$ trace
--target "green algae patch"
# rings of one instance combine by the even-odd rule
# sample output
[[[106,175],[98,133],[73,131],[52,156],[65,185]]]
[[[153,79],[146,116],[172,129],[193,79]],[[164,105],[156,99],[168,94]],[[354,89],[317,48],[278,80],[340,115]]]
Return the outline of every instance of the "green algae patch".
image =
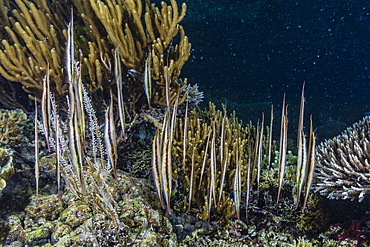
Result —
[[[36,240],[47,238],[50,236],[51,232],[49,228],[47,227],[41,227],[26,233],[26,234],[29,239]]]

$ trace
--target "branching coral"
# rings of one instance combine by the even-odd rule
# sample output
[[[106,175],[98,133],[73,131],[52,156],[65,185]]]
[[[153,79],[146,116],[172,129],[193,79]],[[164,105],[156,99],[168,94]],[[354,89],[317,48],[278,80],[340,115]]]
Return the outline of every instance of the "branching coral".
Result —
[[[354,200],[358,198],[361,202],[366,195],[370,194],[370,175],[369,171],[370,167],[369,161],[370,155],[370,117],[366,116],[364,119],[356,123],[351,127],[346,130],[340,135],[332,139],[327,140],[319,145],[317,149],[317,164],[316,173],[315,190],[321,194],[331,199],[349,199]]]

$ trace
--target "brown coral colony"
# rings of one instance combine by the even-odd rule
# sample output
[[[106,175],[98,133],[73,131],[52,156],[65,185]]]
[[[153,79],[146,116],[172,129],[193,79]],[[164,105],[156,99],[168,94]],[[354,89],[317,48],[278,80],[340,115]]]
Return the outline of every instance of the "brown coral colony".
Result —
[[[83,68],[81,73],[89,78],[83,82],[85,86],[90,93],[102,88],[109,91],[116,78],[114,74],[114,50],[118,48],[121,62],[126,66],[122,73],[127,73],[127,77],[123,74],[125,81],[124,94],[127,107],[134,111],[139,98],[143,95],[144,87],[143,76],[139,77],[129,76],[131,71],[142,74],[145,62],[149,64],[153,81],[151,103],[165,105],[165,99],[164,95],[166,82],[165,73],[170,79],[170,88],[171,100],[186,87],[186,80],[178,81],[182,67],[189,57],[191,46],[180,23],[186,12],[186,5],[183,4],[180,13],[176,1],[171,0],[171,5],[162,2],[161,9],[146,1],[143,7],[141,1],[136,0],[107,2],[103,1],[89,0],[54,1],[38,0],[34,2],[19,0],[11,4],[7,1],[1,1],[1,24],[4,28],[0,35],[2,46],[0,50],[0,72],[7,80],[22,83],[23,89],[33,97],[40,99],[42,88],[42,80],[48,70],[53,92],[57,95],[66,95],[68,83],[65,79],[66,71],[64,66],[67,37],[66,23],[70,20],[71,14],[62,10],[74,9],[74,25],[76,52],[75,56],[76,60],[82,62]],[[171,42],[176,35],[180,36],[179,43],[174,46]]]

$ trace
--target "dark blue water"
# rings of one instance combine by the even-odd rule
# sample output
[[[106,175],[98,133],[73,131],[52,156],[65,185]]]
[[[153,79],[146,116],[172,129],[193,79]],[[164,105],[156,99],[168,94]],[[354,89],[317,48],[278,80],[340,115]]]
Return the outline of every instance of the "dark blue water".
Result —
[[[200,17],[195,6],[201,2],[188,0],[188,16],[183,23],[187,35],[193,46],[192,56],[183,69],[182,76],[188,78],[191,84],[197,83],[209,96],[208,100],[223,98],[241,104],[266,101],[279,105],[285,92],[288,103],[292,106],[291,117],[298,115],[295,108],[299,107],[299,101],[302,84],[306,83],[306,96],[307,114],[313,114],[315,125],[319,126],[332,118],[349,124],[361,118],[365,112],[370,111],[370,1],[364,1],[252,1],[203,1],[202,6],[206,9],[215,8],[217,10]],[[243,11],[247,6],[252,6],[250,11]],[[244,114],[241,108],[238,115]],[[203,3],[207,2],[206,8]]]

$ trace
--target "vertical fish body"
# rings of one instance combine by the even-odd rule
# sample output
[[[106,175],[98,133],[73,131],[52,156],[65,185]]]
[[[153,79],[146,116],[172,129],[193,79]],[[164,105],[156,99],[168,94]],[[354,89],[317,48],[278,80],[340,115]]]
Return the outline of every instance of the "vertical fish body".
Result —
[[[77,85],[78,78],[82,75],[78,74],[76,76],[75,70],[77,67],[74,58],[75,49],[73,43],[73,18],[71,18],[71,21],[68,26],[68,33],[66,49],[66,58],[67,62],[66,69],[68,79],[69,87],[69,118],[68,122],[69,130],[68,137],[69,135],[69,146],[72,158],[71,160],[74,168],[79,176],[79,181],[81,185],[83,185],[82,176],[82,151],[81,140],[79,130],[79,121],[82,121],[81,114],[82,109],[77,110],[77,107],[82,106],[79,103],[80,97]]]
[[[247,183],[246,194],[246,206],[245,204],[246,210],[246,216],[248,216],[248,210],[250,195],[250,188],[251,172],[251,159],[249,156],[248,160],[247,169],[247,181],[246,185]]]
[[[43,90],[42,89],[41,107],[42,119],[45,136],[48,151],[50,152],[51,151],[50,147],[49,138],[50,118],[50,113],[51,109],[50,102],[50,88],[49,65],[45,76],[46,77],[44,77],[42,86]]]
[[[116,168],[117,156],[117,140],[113,114],[113,103],[112,92],[111,95],[111,100],[110,104],[107,109],[105,114],[104,135],[104,140],[106,145],[106,149],[109,163],[113,172],[114,178],[117,178]]]
[[[125,137],[125,118],[124,109],[123,90],[123,84],[122,77],[121,64],[119,52],[119,49],[117,48],[116,47],[114,60],[115,62],[115,73],[117,89],[117,94],[118,108],[119,116],[122,132],[122,136]]]
[[[285,94],[284,96],[282,108],[281,130],[280,137],[280,144],[279,151],[280,155],[279,160],[279,180],[278,178],[279,183],[277,199],[277,203],[279,201],[280,197],[281,190],[283,185],[283,180],[284,176],[286,159],[287,145],[287,132],[288,124],[287,111],[287,107],[285,103]]]
[[[226,107],[227,106],[223,105],[223,115],[221,125],[220,147],[220,152],[219,150],[220,156],[220,160],[222,175],[219,193],[217,206],[219,206],[221,202],[223,189],[224,185],[225,177],[226,173],[226,169],[227,163],[226,164],[227,158],[227,154],[225,151],[225,132],[226,118],[227,116],[226,111]]]
[[[234,195],[234,202],[235,210],[237,215],[237,219],[240,220],[240,212],[241,194],[241,170],[240,165],[241,167],[242,160],[239,160],[239,158],[237,158],[235,171],[234,180],[234,187],[233,191]]]
[[[303,189],[306,181],[307,171],[307,153],[306,138],[302,129],[302,134],[301,132],[302,138],[301,136],[302,140],[301,146],[302,144],[301,153],[302,151],[301,158],[301,163],[300,167],[297,166],[297,169],[299,168],[299,170],[297,170],[297,189],[296,196],[297,196],[296,203],[296,209],[298,208]]]
[[[160,166],[161,162],[160,155],[160,149],[159,151],[160,146],[159,133],[157,129],[157,132],[152,144],[153,145],[152,154],[152,166],[153,178],[156,189],[162,208],[166,207],[164,205],[162,193],[162,189],[160,179],[161,168]]]
[[[259,138],[258,142],[256,139],[258,148],[257,157],[257,170],[258,168],[257,177],[257,191],[259,192],[260,181],[261,167],[262,157],[263,141],[264,123],[264,115],[262,112],[262,120],[261,124],[260,135],[255,138]]]
[[[75,65],[74,54],[74,50],[73,39],[74,41],[73,32],[73,18],[72,18],[71,17],[71,21],[68,26],[68,33],[66,49],[66,65],[67,63],[66,70],[68,78],[68,82],[71,82],[74,75],[74,70],[73,72]],[[73,17],[73,9],[71,7],[71,16]]]
[[[175,128],[178,101],[177,97],[171,116],[171,112],[170,108],[167,108],[164,118],[163,123],[161,130],[157,130],[156,135],[153,142],[152,166],[154,182],[156,187],[159,198],[161,202],[162,208],[167,208],[167,211],[170,215],[170,202],[172,187],[172,144]]]
[[[37,114],[38,116],[37,107],[37,102],[35,97],[35,119],[34,117],[35,131],[34,133],[35,137],[35,171],[36,189],[36,202],[38,202],[38,198],[39,198],[38,194],[39,188],[39,174],[40,176],[39,167],[39,155],[38,136],[38,129],[37,127],[38,123],[38,119]]]
[[[307,204],[309,194],[311,186],[313,180],[315,163],[316,158],[315,157],[315,151],[316,139],[314,131],[313,133],[312,115],[310,118],[310,135],[308,151],[308,162],[307,160],[308,166],[308,170],[307,174],[306,185],[305,198],[302,210],[303,213],[305,209]]]
[[[195,149],[196,149],[193,145],[192,158],[191,173],[190,184],[189,195],[188,204],[188,208],[187,212],[189,213],[191,208],[191,203],[193,194],[194,180],[194,165],[195,167],[194,161]]]
[[[298,128],[298,135],[297,139],[298,151],[296,179],[296,187],[294,191],[293,192],[293,197],[295,201],[296,205],[296,208],[298,208],[300,198],[302,191],[304,179],[303,177],[305,174],[305,170],[301,169],[305,166],[304,159],[305,145],[305,141],[303,129],[304,109],[304,88],[305,84],[303,84],[301,96],[300,109]]]
[[[149,109],[151,105],[151,103],[150,105],[152,94],[152,86],[151,77],[150,60],[150,53],[148,57],[145,61],[144,76],[144,89],[145,93],[148,103]]]
[[[271,163],[271,159],[272,153],[271,155],[272,147],[272,137],[273,121],[274,118],[273,113],[273,105],[271,106],[270,121],[269,133],[268,148],[268,163],[269,167]]]
[[[184,127],[183,134],[184,132],[183,141],[183,158],[182,167],[183,171],[185,171],[186,159],[186,152],[187,142],[188,120],[188,100],[186,100],[186,105],[184,121]]]
[[[216,207],[217,204],[216,199],[216,172],[217,174],[216,165],[216,146],[215,148],[216,142],[216,138],[215,123],[213,120],[212,124],[212,128],[213,130],[212,134],[211,148],[210,171],[211,172],[210,177],[211,177],[210,186],[209,191],[210,189],[210,197],[214,199],[213,200]]]
[[[165,203],[166,203],[167,207],[167,209],[169,209],[170,199],[170,194],[168,176],[168,166],[169,162],[170,162],[168,153],[169,137],[168,123],[167,123],[163,125],[164,130],[163,140],[162,149],[161,171],[160,175],[160,179],[162,186],[162,191]]]
[[[201,171],[200,176],[198,190],[202,189],[201,188],[203,178],[205,167],[206,162],[208,153],[208,149],[210,138],[211,132],[207,132],[209,133],[207,139],[206,144],[205,151],[203,159]],[[209,130],[212,131],[212,129]]]

